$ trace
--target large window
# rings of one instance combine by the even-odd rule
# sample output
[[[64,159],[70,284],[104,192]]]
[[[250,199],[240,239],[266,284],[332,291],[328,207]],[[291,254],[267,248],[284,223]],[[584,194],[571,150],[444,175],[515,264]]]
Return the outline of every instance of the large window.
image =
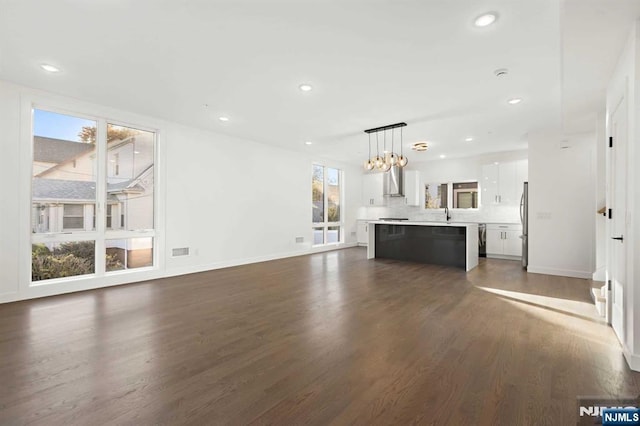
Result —
[[[81,117],[40,109],[33,109],[32,218],[32,282],[91,274],[101,275],[113,271],[153,266],[154,216],[154,177],[155,133],[110,123],[103,119]]]
[[[341,170],[314,164],[312,178],[312,219],[313,245],[334,244],[342,241],[341,182]]]

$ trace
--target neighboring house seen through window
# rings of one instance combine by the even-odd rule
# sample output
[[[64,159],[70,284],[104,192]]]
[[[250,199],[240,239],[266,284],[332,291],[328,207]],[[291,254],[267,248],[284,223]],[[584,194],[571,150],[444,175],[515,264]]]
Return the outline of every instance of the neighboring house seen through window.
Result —
[[[117,125],[100,118],[84,118],[41,109],[33,109],[32,216],[32,282],[90,274],[102,275],[111,271],[153,266],[155,171],[154,165],[156,137],[154,132]],[[107,127],[106,137],[97,135],[98,125]],[[96,166],[105,163],[114,165],[105,169]],[[97,187],[102,188],[102,194],[98,194]],[[111,235],[117,231],[117,239]]]
[[[64,204],[63,209],[63,230],[77,230],[84,229],[84,205],[78,204]]]

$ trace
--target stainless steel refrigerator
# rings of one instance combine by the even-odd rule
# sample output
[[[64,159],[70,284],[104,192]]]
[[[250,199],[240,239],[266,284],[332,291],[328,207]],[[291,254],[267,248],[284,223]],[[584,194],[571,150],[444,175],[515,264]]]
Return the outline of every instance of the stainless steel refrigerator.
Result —
[[[528,182],[524,182],[520,205],[520,217],[522,225],[522,233],[521,237],[522,241],[522,266],[527,269],[528,263]]]

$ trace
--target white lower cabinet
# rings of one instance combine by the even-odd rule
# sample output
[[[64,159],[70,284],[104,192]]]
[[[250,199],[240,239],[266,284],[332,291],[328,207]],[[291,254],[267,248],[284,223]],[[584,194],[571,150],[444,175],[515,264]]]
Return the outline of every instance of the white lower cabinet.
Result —
[[[522,233],[522,226],[514,224],[487,224],[486,235],[486,251],[487,257],[508,258],[518,258],[522,256],[522,240],[520,237]]]
[[[362,220],[358,220],[357,223],[357,239],[358,245],[362,245],[367,246],[368,244],[368,229],[369,225],[368,221]]]

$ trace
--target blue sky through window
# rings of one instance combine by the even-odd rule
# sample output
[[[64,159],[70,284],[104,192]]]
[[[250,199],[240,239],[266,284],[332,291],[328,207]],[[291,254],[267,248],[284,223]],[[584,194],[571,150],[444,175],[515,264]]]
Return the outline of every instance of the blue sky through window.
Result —
[[[330,168],[327,168],[327,178],[328,184],[333,185],[337,185],[339,182],[339,170]]]
[[[66,140],[80,142],[78,135],[84,126],[96,127],[96,122],[94,121],[57,113],[42,110],[34,109],[33,120],[33,130],[35,136],[39,136]]]

